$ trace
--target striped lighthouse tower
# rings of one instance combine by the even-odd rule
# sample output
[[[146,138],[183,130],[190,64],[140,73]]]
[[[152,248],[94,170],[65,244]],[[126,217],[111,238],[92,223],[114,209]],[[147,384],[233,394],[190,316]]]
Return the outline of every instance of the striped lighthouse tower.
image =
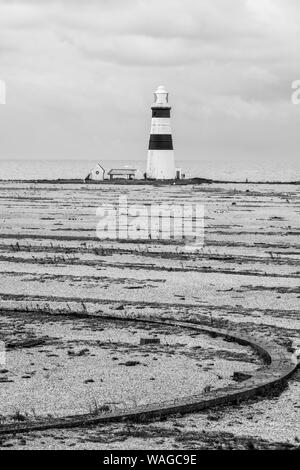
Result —
[[[168,93],[163,86],[159,86],[154,94],[154,103],[151,108],[152,110],[152,116],[150,137],[149,142],[147,166],[147,178],[152,179],[175,179],[175,166],[170,119],[170,112],[171,108],[168,103]]]

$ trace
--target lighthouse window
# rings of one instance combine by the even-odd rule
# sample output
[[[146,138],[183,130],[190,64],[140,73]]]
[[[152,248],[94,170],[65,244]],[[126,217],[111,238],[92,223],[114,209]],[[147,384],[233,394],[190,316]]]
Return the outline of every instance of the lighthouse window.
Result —
[[[97,176],[99,173],[99,171],[96,171]]]

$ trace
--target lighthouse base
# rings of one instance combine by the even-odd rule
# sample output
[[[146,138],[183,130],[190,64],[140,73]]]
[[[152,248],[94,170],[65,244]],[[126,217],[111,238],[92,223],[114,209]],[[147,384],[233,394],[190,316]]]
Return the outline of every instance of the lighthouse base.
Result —
[[[175,179],[175,167],[174,154],[173,150],[149,150],[148,152],[147,169],[147,173],[146,171],[147,178],[152,179],[158,179],[162,180],[169,179]]]

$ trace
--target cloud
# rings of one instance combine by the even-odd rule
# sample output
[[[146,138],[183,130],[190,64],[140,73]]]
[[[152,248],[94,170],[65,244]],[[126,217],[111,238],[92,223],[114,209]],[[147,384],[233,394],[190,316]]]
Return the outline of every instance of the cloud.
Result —
[[[0,156],[22,156],[57,155],[81,157],[87,148],[90,154],[99,156],[105,147],[106,155],[116,158],[127,153],[137,158],[144,158],[149,122],[149,110],[153,89],[162,82],[170,89],[174,111],[173,120],[180,152],[194,159],[200,144],[192,135],[199,135],[198,128],[202,129],[201,139],[209,148],[212,155],[220,154],[219,141],[224,142],[224,152],[232,153],[235,148],[241,148],[243,140],[249,146],[255,132],[260,134],[261,153],[265,156],[268,141],[270,157],[277,151],[271,140],[274,133],[281,125],[282,141],[286,137],[288,151],[295,155],[299,114],[290,103],[290,83],[300,76],[297,46],[300,30],[300,4],[295,0],[155,0],[91,0],[84,2],[77,0],[0,0],[0,78],[7,81],[7,105],[1,108],[0,121],[5,137],[2,141]],[[259,154],[259,146],[254,150]]]

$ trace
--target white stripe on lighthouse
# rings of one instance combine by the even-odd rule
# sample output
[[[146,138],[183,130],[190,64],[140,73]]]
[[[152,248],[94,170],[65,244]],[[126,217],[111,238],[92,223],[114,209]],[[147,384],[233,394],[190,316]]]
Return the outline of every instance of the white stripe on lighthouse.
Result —
[[[147,177],[151,179],[174,179],[175,175],[174,160],[174,154],[173,150],[149,150],[148,154]]]
[[[151,125],[151,129],[150,133],[153,134],[172,134],[171,127],[170,118],[152,118]]]

